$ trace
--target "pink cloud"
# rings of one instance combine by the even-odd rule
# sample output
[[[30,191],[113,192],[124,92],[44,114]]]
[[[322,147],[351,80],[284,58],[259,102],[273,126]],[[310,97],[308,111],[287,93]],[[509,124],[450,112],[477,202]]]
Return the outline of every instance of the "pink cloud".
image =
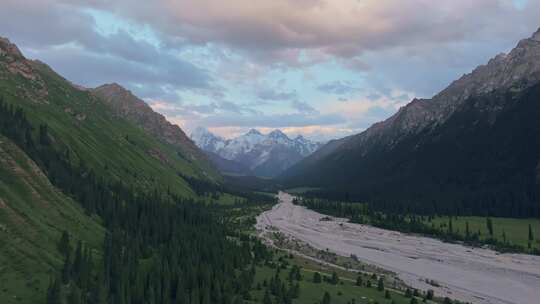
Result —
[[[518,10],[508,0],[457,0],[447,1],[413,0],[408,1],[396,0],[300,0],[281,0],[265,1],[243,0],[220,1],[214,0],[182,1],[162,0],[144,4],[132,5],[132,1],[115,1],[113,5],[124,14],[127,10],[133,18],[142,19],[172,36],[184,37],[193,43],[222,43],[232,47],[253,52],[271,52],[286,62],[295,63],[294,57],[298,58],[300,49],[317,50],[340,57],[353,57],[365,51],[413,44],[418,45],[460,40],[486,30],[505,31],[505,26],[502,22],[494,30],[492,19],[501,18],[508,20],[530,19],[534,23],[534,9]]]

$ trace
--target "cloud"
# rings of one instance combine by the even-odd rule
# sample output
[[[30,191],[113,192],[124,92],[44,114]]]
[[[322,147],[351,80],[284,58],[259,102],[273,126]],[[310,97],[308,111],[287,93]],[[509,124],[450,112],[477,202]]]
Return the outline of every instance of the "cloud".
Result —
[[[328,93],[339,95],[344,95],[358,92],[361,90],[357,87],[353,86],[351,82],[347,81],[334,81],[332,82],[326,83],[318,86],[317,88],[318,90],[323,92]]]
[[[381,96],[377,94],[370,94],[366,96],[368,99],[373,101],[378,99],[382,97]]]
[[[222,100],[218,102],[213,102],[205,104],[183,103],[172,103],[164,101],[154,100],[150,100],[152,107],[156,110],[168,116],[174,117],[185,116],[192,120],[197,120],[214,115],[243,115],[247,114],[250,115],[256,113],[256,111],[245,105],[238,104],[228,101]]]
[[[160,48],[142,39],[137,39],[125,30],[119,29],[109,35],[98,33],[95,19],[79,6],[49,1],[19,1],[5,0],[0,11],[0,35],[8,36],[24,50],[27,56],[37,58],[49,64],[58,72],[73,82],[87,86],[95,86],[108,82],[119,82],[143,97],[164,98],[178,98],[176,90],[197,90],[217,93],[221,89],[214,85],[212,77],[208,71],[181,58],[172,50]]]
[[[289,100],[296,99],[297,95],[296,91],[288,92],[279,91],[275,89],[270,88],[266,88],[258,91],[257,94],[258,98],[268,101],[269,100],[279,101],[280,100]]]
[[[283,62],[292,62],[304,55],[300,50],[313,50],[343,58],[354,58],[364,52],[413,45],[420,47],[438,43],[461,41],[487,34],[491,36],[508,33],[508,22],[516,22],[536,25],[538,4],[529,2],[527,8],[518,10],[510,0],[454,0],[436,4],[420,0],[403,1],[399,0],[343,0],[339,1],[325,0],[282,0],[268,1],[232,0],[225,3],[216,0],[178,1],[163,0],[133,5],[132,1],[119,0],[105,4],[100,1],[97,7],[114,11],[152,25],[172,38],[180,38],[194,44],[220,43],[235,49],[247,51],[256,56],[261,53],[274,54]],[[507,21],[494,24],[496,18]]]
[[[295,101],[291,102],[291,107],[296,111],[295,113],[275,114],[267,114],[257,110],[246,104],[238,104],[226,101],[214,102],[202,105],[189,103],[178,103],[174,104],[163,101],[150,101],[152,108],[167,116],[177,120],[181,120],[184,125],[192,129],[197,126],[228,128],[231,129],[249,127],[270,127],[274,128],[297,127],[303,127],[319,125],[333,125],[347,122],[340,113],[330,113],[322,114],[310,105],[304,102]]]
[[[308,115],[302,113],[282,114],[271,114],[269,115],[260,113],[257,115],[234,115],[220,114],[203,118],[196,122],[200,125],[211,127],[266,127],[273,128],[296,127],[331,125],[339,124],[345,122],[344,118],[338,114]]]
[[[171,86],[177,89],[211,90],[210,78],[208,74],[189,63],[181,61],[171,61],[167,63],[150,65],[132,62],[121,57],[106,55],[100,55],[77,48],[67,47],[43,50],[39,51],[39,58],[49,64],[62,75],[75,82],[87,86],[94,87],[104,83],[117,82],[130,88],[143,98],[150,97],[157,98],[172,97],[171,92],[163,88]]]
[[[291,107],[296,110],[300,113],[311,114],[318,114],[319,112],[313,107],[305,102],[302,102],[297,100],[293,100],[291,103]]]
[[[281,0],[267,1],[231,0],[226,2],[214,0],[165,0],[145,1],[119,0],[3,0],[0,12],[0,35],[7,36],[21,47],[24,53],[47,63],[71,81],[88,86],[94,86],[107,82],[118,82],[152,103],[155,108],[182,125],[201,124],[230,130],[248,127],[273,127],[333,131],[343,134],[361,129],[394,113],[397,106],[416,96],[429,97],[458,77],[501,51],[509,50],[519,39],[527,36],[539,26],[540,1],[508,0],[460,0],[446,1],[408,0]]]

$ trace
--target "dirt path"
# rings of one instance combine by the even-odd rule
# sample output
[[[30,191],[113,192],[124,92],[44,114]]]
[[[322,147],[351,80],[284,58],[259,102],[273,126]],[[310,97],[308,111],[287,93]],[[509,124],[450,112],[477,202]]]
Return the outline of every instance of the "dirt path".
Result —
[[[360,260],[394,272],[408,285],[424,290],[433,289],[438,296],[446,296],[468,302],[502,304],[512,303],[527,304],[537,304],[540,298],[540,257],[520,254],[499,254],[489,249],[472,248],[456,244],[448,244],[435,239],[410,235],[363,225],[348,223],[343,219],[336,219],[332,221],[319,221],[325,215],[292,204],[292,196],[282,192],[279,195],[280,203],[271,210],[265,212],[257,218],[257,228],[264,232],[271,226],[288,235],[322,250],[328,249],[342,256],[356,255]],[[440,284],[439,288],[426,283],[426,280],[433,280]]]

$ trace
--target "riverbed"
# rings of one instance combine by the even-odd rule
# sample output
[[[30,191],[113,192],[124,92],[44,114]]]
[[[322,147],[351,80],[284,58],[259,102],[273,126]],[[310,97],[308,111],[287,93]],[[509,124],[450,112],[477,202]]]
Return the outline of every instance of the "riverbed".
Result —
[[[434,289],[437,296],[447,297],[473,303],[508,304],[535,304],[540,303],[540,256],[520,254],[500,254],[492,250],[483,248],[474,248],[458,244],[445,243],[436,239],[402,233],[359,224],[348,223],[346,219],[334,218],[329,221],[320,219],[327,216],[292,203],[293,196],[283,192],[279,192],[279,203],[269,210],[258,216],[256,225],[261,234],[276,229],[287,235],[321,250],[328,250],[342,256],[356,255],[361,261],[392,271],[409,286],[423,290]],[[437,281],[438,287],[426,282]]]

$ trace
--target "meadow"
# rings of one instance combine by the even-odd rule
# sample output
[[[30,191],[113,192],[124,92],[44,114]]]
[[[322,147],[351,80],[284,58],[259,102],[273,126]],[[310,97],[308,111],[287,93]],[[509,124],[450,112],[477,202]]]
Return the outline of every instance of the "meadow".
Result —
[[[346,304],[357,303],[361,304],[376,303],[384,303],[407,304],[412,302],[411,297],[406,297],[404,292],[388,288],[381,290],[377,289],[378,278],[369,273],[360,274],[363,283],[361,287],[356,285],[356,278],[358,274],[337,269],[297,256],[289,255],[280,251],[279,258],[275,261],[277,265],[283,265],[279,275],[281,281],[287,283],[290,270],[294,265],[300,267],[301,279],[298,283],[300,288],[298,298],[294,299],[292,303],[299,304],[304,304],[321,303],[325,292],[329,292],[331,304]],[[265,286],[276,273],[276,266],[272,267],[266,265],[257,268],[254,286],[254,290],[251,292],[252,296],[251,303],[264,303],[263,301],[265,290]],[[322,277],[330,278],[335,270],[339,275],[339,281],[336,285],[328,282],[323,279],[321,283],[315,283],[313,279],[315,271],[320,273]],[[418,297],[415,299],[418,303],[423,301],[422,297]],[[427,299],[426,303],[436,303]],[[370,287],[365,286],[369,280]],[[388,297],[386,297],[386,291],[388,291]],[[276,299],[272,298],[274,304]]]
[[[504,218],[490,218],[493,229],[493,236],[489,232],[486,217],[470,216],[452,216],[452,228],[453,232],[465,237],[466,233],[466,226],[468,222],[470,234],[477,233],[481,241],[485,241],[492,238],[500,242],[506,242],[513,245],[521,246],[527,248],[529,241],[529,225],[531,225],[534,240],[530,243],[532,248],[540,249],[540,219],[526,219]],[[449,227],[450,217],[445,216],[443,217],[435,217],[430,221],[426,219],[425,223],[442,231],[447,231]]]

